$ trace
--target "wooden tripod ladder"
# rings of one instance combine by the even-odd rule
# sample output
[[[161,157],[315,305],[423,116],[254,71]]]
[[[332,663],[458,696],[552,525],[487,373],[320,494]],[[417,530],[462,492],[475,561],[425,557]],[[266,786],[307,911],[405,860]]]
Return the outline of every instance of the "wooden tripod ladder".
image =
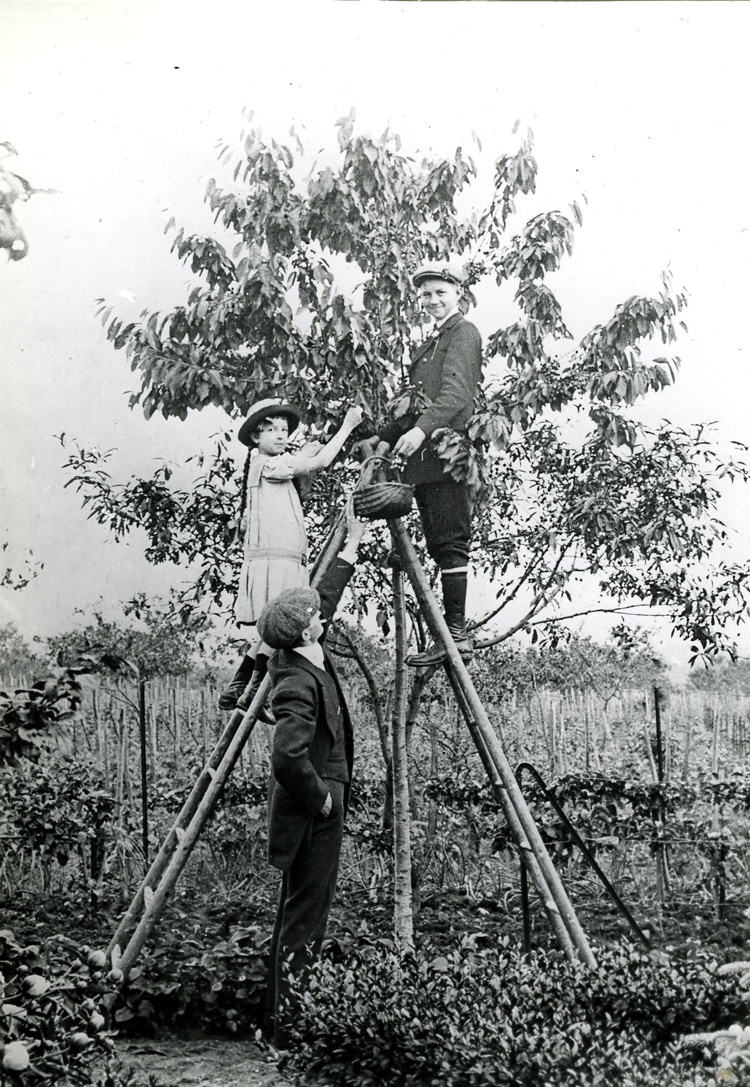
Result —
[[[491,723],[452,638],[401,518],[388,523],[395,551],[411,585],[433,638],[446,649],[445,669],[451,685],[490,782],[491,788],[504,814],[530,880],[539,895],[559,943],[568,958],[596,970],[595,959],[560,878],[549,855]],[[118,968],[126,976],[140,953],[184,867],[201,832],[269,694],[270,678],[266,676],[245,715],[238,721],[232,716],[117,928],[107,950],[113,968]],[[342,544],[346,529],[343,515],[327,540],[310,582],[317,586]]]

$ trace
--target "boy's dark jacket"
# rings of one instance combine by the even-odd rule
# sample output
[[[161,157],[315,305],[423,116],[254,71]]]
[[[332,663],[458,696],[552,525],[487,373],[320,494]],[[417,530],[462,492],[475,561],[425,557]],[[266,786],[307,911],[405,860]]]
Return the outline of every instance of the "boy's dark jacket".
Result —
[[[353,757],[353,728],[343,692],[330,659],[326,653],[327,670],[323,671],[295,650],[280,649],[269,660],[269,670],[273,683],[272,705],[276,723],[274,731],[268,819],[268,857],[271,864],[285,871],[291,865],[309,821],[319,817],[329,791],[322,775],[335,741],[334,730],[343,726],[348,774],[351,780]],[[321,619],[331,619],[353,571],[353,566],[336,558],[317,588],[321,598]],[[345,788],[344,811],[348,803],[349,784]]]
[[[431,401],[420,414],[408,413],[380,428],[377,435],[392,447],[401,435],[415,426],[421,427],[428,440],[436,429],[448,427],[460,432],[465,430],[473,412],[475,395],[482,378],[482,348],[480,332],[458,312],[448,319],[435,336],[431,337],[412,354],[409,374],[411,384]],[[420,449],[407,461],[403,476],[405,482],[418,485],[446,480],[446,463],[437,454],[427,440]]]

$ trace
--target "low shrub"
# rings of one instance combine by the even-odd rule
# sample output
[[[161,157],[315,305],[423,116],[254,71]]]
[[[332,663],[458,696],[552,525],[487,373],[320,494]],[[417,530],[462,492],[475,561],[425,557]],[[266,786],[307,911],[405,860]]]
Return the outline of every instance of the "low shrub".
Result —
[[[688,1047],[706,1049],[716,1054],[718,1059],[717,1078],[736,1081],[745,1077],[750,1080],[750,1024],[734,1023],[725,1030],[706,1031],[683,1037],[682,1044]],[[750,962],[745,961],[725,964],[718,969],[719,974],[726,977],[737,976],[740,992],[750,1011]]]
[[[2,1035],[0,1042],[1,1082],[8,1087],[43,1087],[66,1084],[70,1087],[127,1087],[133,1077],[122,1072],[110,1031],[110,1010],[116,997],[107,979],[104,952],[83,947],[79,949],[63,938],[47,940],[44,945],[23,946],[17,942],[12,931],[0,930],[0,992]]]
[[[76,879],[84,895],[95,889],[96,881],[103,875],[105,844],[111,833],[112,816],[117,802],[104,786],[104,774],[93,767],[71,756],[33,762],[23,760],[13,768],[0,768],[0,807],[3,811],[2,826],[8,837],[3,845],[6,858],[16,863],[22,872],[30,870],[29,857],[35,857],[43,872],[43,893],[48,894],[52,887],[52,870],[66,868],[72,855],[77,856],[81,863]],[[25,881],[18,871],[15,875],[16,889]]]
[[[488,1084],[539,1087],[663,1087],[664,1083],[693,1087],[708,1087],[712,1082],[704,1057],[687,1053],[679,1048],[679,1033],[692,1027],[722,1026],[739,1018],[741,998],[732,984],[715,974],[707,956],[678,964],[631,948],[601,952],[596,973],[569,963],[558,951],[522,956],[506,940],[492,948],[477,936],[464,938],[452,951],[436,956],[427,949],[405,958],[378,943],[358,949],[345,963],[322,962],[318,966],[303,997],[291,1067],[299,1082],[359,1087],[422,1085],[429,1087],[484,1087]]]
[[[129,1033],[149,1034],[163,1027],[199,1027],[206,1031],[235,1033],[251,1031],[261,1025],[265,995],[270,924],[233,925],[225,937],[213,931],[208,939],[205,932],[167,932],[160,928],[159,939],[144,952],[139,965],[132,969],[119,994],[119,1005],[114,1014],[115,1025]]]
[[[58,668],[47,678],[34,682],[30,688],[17,690],[12,693],[0,690],[0,766],[16,766],[24,759],[35,761],[57,730],[58,725],[78,712],[81,704],[82,690],[78,676],[86,669],[80,668]]]

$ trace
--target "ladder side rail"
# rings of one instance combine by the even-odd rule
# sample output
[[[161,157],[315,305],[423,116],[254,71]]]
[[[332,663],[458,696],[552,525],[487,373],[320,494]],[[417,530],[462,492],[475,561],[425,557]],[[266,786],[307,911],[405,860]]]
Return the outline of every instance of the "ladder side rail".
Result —
[[[330,531],[311,569],[311,584],[314,588],[320,581],[333,560],[340,550],[346,536],[346,515],[342,512]]]
[[[159,850],[142,880],[127,910],[121,919],[107,949],[108,957],[116,945],[120,944],[124,935],[132,929],[142,908],[146,890],[155,888],[167,866],[177,844],[179,832],[186,830],[195,815],[215,773],[221,764],[241,722],[230,718],[206,764],[202,769],[172,826],[165,837]]]
[[[432,634],[445,647],[450,665],[455,672],[488,750],[497,767],[509,799],[544,876],[548,888],[581,961],[591,969],[596,969],[596,961],[558,874],[549,856],[504,753],[446,625],[404,525],[400,519],[389,523],[399,551],[404,568],[412,583],[419,603]]]
[[[210,783],[188,827],[178,837],[176,847],[151,897],[145,896],[145,908],[130,940],[119,956],[115,954],[112,960],[126,976],[136,959],[161,913],[167,897],[174,887],[206,822],[213,811],[219,794],[230,774],[268,696],[271,686],[271,677],[266,674],[250,706],[241,720],[221,763],[211,777]]]

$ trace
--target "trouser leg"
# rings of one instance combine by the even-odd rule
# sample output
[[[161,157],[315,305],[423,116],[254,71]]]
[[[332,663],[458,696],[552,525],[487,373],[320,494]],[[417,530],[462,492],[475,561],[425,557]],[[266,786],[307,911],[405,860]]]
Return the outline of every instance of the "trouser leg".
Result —
[[[467,661],[472,655],[471,642],[466,631],[466,606],[468,575],[468,562],[471,532],[471,504],[467,489],[453,480],[417,486],[416,497],[422,521],[427,549],[430,555],[440,568],[444,615],[451,634],[462,657]],[[409,657],[408,662],[411,666],[425,667],[442,661],[446,657],[442,645],[434,645],[423,652]]]
[[[468,567],[471,532],[471,502],[465,485],[449,480],[421,485],[416,488],[415,495],[422,522],[427,550],[442,571]]]
[[[286,873],[282,873],[282,878],[274,926],[271,939],[265,999],[264,1018],[264,1030],[268,1037],[272,1039],[274,1030],[276,998],[276,966],[278,959],[279,938],[284,916],[284,904],[288,893],[287,886],[288,878]]]
[[[265,1004],[273,1008],[273,1035],[275,1044],[279,1049],[288,1046],[290,1032],[299,998],[298,994],[312,965],[319,956],[335,891],[343,832],[343,783],[328,782],[334,803],[330,817],[316,816],[309,820],[302,843],[289,870],[284,873],[272,945],[272,955],[269,971],[269,985],[273,988]]]

